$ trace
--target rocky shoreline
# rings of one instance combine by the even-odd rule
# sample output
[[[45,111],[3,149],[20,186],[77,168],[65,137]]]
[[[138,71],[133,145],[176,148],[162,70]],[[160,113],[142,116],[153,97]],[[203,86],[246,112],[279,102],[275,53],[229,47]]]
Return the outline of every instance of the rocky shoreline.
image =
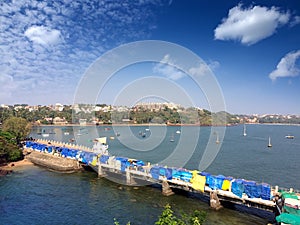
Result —
[[[11,171],[13,170],[1,169],[0,169],[0,177],[3,176],[5,176],[13,172]]]
[[[13,172],[13,171],[25,166],[29,166],[34,164],[32,163],[25,158],[25,159],[19,161],[13,162],[7,163],[9,164],[1,165],[0,168],[0,177],[3,176],[7,175]]]

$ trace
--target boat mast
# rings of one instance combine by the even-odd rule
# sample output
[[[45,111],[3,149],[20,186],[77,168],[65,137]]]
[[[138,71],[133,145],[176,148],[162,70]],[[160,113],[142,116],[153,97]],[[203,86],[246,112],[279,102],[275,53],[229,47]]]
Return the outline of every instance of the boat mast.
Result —
[[[244,127],[243,136],[246,136],[247,135],[246,131],[246,127],[244,123]]]
[[[217,135],[216,142],[216,144],[219,144],[220,143],[219,138],[218,132],[216,135]]]
[[[268,147],[272,147],[271,140],[271,139],[269,135],[269,140]]]

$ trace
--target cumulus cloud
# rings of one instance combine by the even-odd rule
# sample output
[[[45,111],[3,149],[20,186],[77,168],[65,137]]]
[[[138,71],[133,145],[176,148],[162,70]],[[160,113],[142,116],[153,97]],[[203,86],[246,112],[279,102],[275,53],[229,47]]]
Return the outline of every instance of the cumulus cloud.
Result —
[[[299,76],[300,74],[300,72],[299,63],[297,67],[297,63],[296,63],[300,56],[300,50],[296,51],[290,52],[283,57],[278,64],[275,70],[273,71],[269,74],[269,78],[274,81],[278,78],[281,77],[292,77]]]
[[[218,25],[214,32],[215,39],[220,40],[234,40],[239,41],[243,44],[247,45],[251,45],[256,43],[274,34],[279,27],[285,25],[290,21],[291,17],[290,12],[281,12],[279,8],[273,7],[269,8],[260,6],[254,6],[247,8],[242,8],[241,4],[229,10],[228,17],[223,19],[221,24]]]
[[[59,43],[61,38],[61,34],[59,30],[53,29],[47,28],[49,27],[39,26],[32,26],[27,29],[24,34],[28,38],[32,41],[34,42],[45,46]]]

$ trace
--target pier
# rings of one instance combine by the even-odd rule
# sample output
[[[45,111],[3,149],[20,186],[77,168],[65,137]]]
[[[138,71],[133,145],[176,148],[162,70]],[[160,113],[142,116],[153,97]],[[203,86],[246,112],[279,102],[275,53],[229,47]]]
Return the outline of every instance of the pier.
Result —
[[[272,187],[268,184],[222,176],[222,175],[215,176],[201,171],[193,171],[181,168],[172,168],[155,165],[138,160],[114,156],[109,155],[103,139],[99,139],[93,148],[65,143],[38,139],[33,141],[25,141],[24,150],[31,152],[37,152],[45,158],[44,155],[49,155],[58,159],[67,159],[76,162],[73,169],[78,169],[78,165],[92,168],[97,173],[99,177],[105,177],[122,184],[135,186],[142,185],[157,185],[161,186],[162,194],[165,196],[173,195],[178,190],[182,190],[191,194],[200,195],[209,200],[210,206],[216,210],[220,210],[223,206],[231,205],[264,211],[275,216],[281,213],[282,207],[274,197],[282,195],[277,187]],[[42,164],[35,160],[32,162],[45,167],[45,161],[44,159]]]

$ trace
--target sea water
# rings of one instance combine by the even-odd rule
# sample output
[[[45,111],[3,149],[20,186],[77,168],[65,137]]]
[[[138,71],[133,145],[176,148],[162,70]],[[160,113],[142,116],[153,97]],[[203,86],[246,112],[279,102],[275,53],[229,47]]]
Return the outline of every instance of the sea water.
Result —
[[[121,224],[125,224],[129,221],[133,224],[154,224],[166,204],[170,204],[176,213],[190,213],[197,209],[208,211],[206,224],[267,224],[267,220],[255,216],[225,208],[219,211],[211,210],[207,202],[203,202],[196,198],[180,194],[164,197],[159,189],[145,186],[138,188],[120,185],[103,178],[98,178],[96,173],[86,171],[72,174],[64,174],[53,172],[34,166],[28,166],[20,169],[11,175],[0,178],[0,224],[113,224],[115,217]],[[211,164],[205,171],[216,175],[220,174],[233,177],[264,182],[282,187],[300,189],[298,160],[300,148],[300,126],[268,125],[247,125],[247,136],[243,136],[243,126],[226,127],[225,139],[219,143],[220,150]],[[140,149],[139,143],[148,140],[157,133],[161,136],[161,131],[156,132],[154,127],[131,127],[130,132],[123,127],[80,127],[81,135],[76,136],[78,129],[74,131],[71,127],[42,127],[50,134],[48,138],[67,142],[71,140],[91,147],[93,138],[90,134],[96,129],[98,136],[107,136],[111,154],[135,158],[154,163],[161,163],[173,153],[178,145],[184,133],[176,133],[181,127],[165,127],[163,133],[163,137],[156,137],[160,142],[157,146],[150,142],[145,145],[148,151]],[[184,168],[197,169],[206,147],[211,131],[210,127],[201,127],[199,139],[196,146],[189,146],[192,140],[187,142],[183,148],[190,154]],[[183,132],[191,132],[186,136],[191,137],[200,130],[194,127],[190,127]],[[36,138],[43,138],[38,134],[41,127],[33,130],[32,136]],[[267,148],[269,135],[272,141],[272,148]],[[294,139],[285,139],[287,134],[294,135]],[[145,132],[147,136],[141,137],[140,131]],[[187,151],[189,147],[194,147],[193,151]],[[115,136],[116,130],[121,136]],[[183,161],[178,160],[180,167]],[[132,148],[136,142],[138,147]],[[171,136],[174,142],[169,141]]]

